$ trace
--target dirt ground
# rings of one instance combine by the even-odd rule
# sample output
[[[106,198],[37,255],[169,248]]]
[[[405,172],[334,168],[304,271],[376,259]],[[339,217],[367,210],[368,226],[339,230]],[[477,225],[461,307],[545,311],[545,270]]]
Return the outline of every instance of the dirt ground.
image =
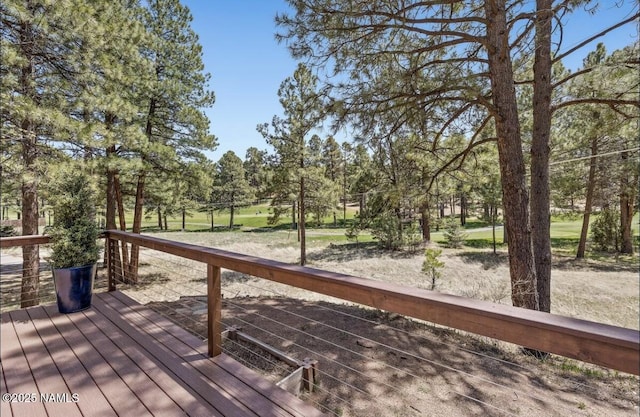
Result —
[[[526,355],[516,346],[409,320],[399,316],[359,306],[230,271],[223,271],[223,324],[241,326],[243,331],[299,360],[310,358],[318,361],[319,383],[314,392],[300,395],[331,416],[406,416],[429,415],[458,416],[638,416],[639,382],[637,378],[553,356],[542,362]],[[556,258],[553,274],[553,313],[565,315],[638,329],[638,269],[629,263],[612,263]],[[206,338],[205,270],[203,266],[150,251],[143,251],[143,269],[147,274],[143,282],[129,293],[195,332]],[[309,249],[309,266],[339,272],[430,289],[430,283],[420,271],[423,253],[386,252],[373,248],[318,243]],[[503,303],[510,303],[508,267],[505,253],[494,255],[486,251],[445,249],[441,258],[445,264],[442,278],[436,282],[436,290]],[[166,237],[294,263],[299,255],[293,243],[257,234],[241,240],[231,234],[172,234]],[[223,347],[227,353],[276,382],[295,370],[254,346],[227,340]]]

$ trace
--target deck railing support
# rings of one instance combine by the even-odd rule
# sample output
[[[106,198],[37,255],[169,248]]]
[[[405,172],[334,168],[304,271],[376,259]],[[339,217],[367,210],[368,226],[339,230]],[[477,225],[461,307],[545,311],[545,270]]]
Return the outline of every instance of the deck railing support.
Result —
[[[221,310],[221,271],[220,267],[208,264],[207,269],[207,294],[208,316],[208,353],[210,357],[219,356],[222,352],[222,339]]]
[[[318,383],[318,361],[309,358],[305,358],[302,362],[302,382],[303,388],[309,392],[313,392]]]
[[[117,253],[116,253],[118,241],[107,237],[106,240],[107,262],[108,291],[110,292],[116,290],[117,275],[116,266],[116,259]]]

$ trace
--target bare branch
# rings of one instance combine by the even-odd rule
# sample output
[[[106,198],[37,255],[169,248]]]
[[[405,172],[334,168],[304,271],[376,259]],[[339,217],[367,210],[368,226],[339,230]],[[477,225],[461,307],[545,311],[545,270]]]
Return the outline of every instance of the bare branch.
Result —
[[[567,56],[598,38],[624,25],[632,22],[640,17],[640,13],[637,13],[632,16],[602,31],[579,43],[579,44],[565,52],[556,56],[552,61],[553,64],[560,61]]]

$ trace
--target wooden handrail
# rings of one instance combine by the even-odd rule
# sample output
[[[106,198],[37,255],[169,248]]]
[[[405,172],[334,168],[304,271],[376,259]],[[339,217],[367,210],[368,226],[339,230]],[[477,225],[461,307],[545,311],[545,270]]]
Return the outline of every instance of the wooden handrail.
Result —
[[[24,236],[20,236],[6,237],[0,238],[0,248],[19,247],[23,246],[36,245],[48,244],[51,237],[44,235],[26,235]]]
[[[557,354],[640,376],[640,332],[630,329],[477,300],[363,278],[284,263],[222,250],[119,231],[106,231],[107,238],[126,242],[208,264],[215,267],[224,268],[357,303],[524,346],[533,349]]]
[[[50,243],[50,236],[46,235],[25,235],[21,236],[17,236],[5,237],[0,238],[0,248],[20,247],[24,246],[35,245],[44,245]],[[100,233],[99,238],[104,238],[104,233]]]

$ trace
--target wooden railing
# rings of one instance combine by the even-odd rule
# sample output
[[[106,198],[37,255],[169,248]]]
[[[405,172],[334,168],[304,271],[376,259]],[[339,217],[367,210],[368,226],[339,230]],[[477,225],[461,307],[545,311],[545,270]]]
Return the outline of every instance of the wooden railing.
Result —
[[[51,273],[49,266],[44,266],[40,263],[38,270],[38,280],[39,282],[37,291],[30,292],[26,294],[21,292],[19,281],[24,279],[24,269],[12,269],[3,272],[2,281],[2,297],[0,297],[0,303],[3,311],[12,309],[19,305],[34,305],[55,300],[55,295],[54,286]],[[0,264],[6,264],[6,259],[4,249],[15,247],[21,247],[35,245],[40,246],[50,244],[50,237],[46,235],[25,235],[0,238]],[[96,279],[94,286],[94,290],[104,290],[104,279]],[[13,288],[9,282],[19,282]],[[40,252],[41,263],[44,253]],[[101,234],[100,238],[105,237]]]
[[[0,248],[5,248],[26,246],[31,245],[43,245],[49,243],[49,236],[43,235],[29,235],[25,236],[20,236],[8,237],[0,238]]]
[[[540,312],[388,283],[279,262],[222,250],[118,231],[110,231],[106,233],[108,245],[115,247],[115,239],[208,264],[209,351],[212,356],[220,353],[220,269],[224,268],[322,294],[446,326],[513,343],[532,349],[552,353],[633,374],[640,375],[640,331]],[[114,289],[116,277],[109,273]]]
[[[212,357],[221,353],[221,268],[235,271],[391,312],[512,343],[532,349],[552,353],[640,376],[640,331],[477,300],[305,267],[298,266],[222,250],[119,231],[107,231],[105,235],[108,254],[108,268],[109,290],[115,290],[119,278],[114,262],[119,240],[207,264],[208,302],[208,337],[209,353]],[[19,246],[17,239],[24,239],[23,244],[33,244],[38,237],[0,239],[0,247]]]

